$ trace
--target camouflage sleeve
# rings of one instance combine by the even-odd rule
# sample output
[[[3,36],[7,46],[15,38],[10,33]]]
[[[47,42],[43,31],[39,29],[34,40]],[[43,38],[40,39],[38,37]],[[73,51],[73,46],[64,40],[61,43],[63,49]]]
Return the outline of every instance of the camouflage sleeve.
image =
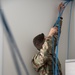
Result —
[[[38,72],[40,68],[44,66],[46,62],[50,59],[52,62],[52,58],[50,58],[49,49],[48,43],[49,42],[45,41],[42,48],[38,54],[34,55],[33,59],[32,60],[32,64],[35,70]]]
[[[38,54],[34,55],[33,59],[32,60],[32,64],[35,70],[38,72],[40,68],[44,65],[44,57],[42,53],[40,51]]]

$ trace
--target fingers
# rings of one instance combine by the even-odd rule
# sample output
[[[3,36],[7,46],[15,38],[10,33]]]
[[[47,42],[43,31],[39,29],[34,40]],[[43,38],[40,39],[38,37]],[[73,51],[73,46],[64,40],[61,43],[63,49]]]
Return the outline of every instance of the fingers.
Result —
[[[58,7],[59,12],[66,7],[64,5],[63,2],[61,2]]]

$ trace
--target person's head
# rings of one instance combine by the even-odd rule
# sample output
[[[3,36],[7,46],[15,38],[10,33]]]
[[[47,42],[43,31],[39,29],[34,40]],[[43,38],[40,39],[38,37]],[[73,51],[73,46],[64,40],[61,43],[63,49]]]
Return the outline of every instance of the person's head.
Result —
[[[45,40],[45,37],[43,33],[42,33],[38,35],[33,39],[33,43],[35,47],[39,50],[41,49],[43,44]]]

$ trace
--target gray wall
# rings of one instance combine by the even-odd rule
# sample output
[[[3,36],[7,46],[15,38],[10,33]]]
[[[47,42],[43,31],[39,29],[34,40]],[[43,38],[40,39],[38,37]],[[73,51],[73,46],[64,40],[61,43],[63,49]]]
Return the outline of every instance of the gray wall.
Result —
[[[3,56],[3,30],[2,26],[1,15],[0,17],[0,75],[2,75],[2,68],[3,64],[2,66],[3,58],[2,60]]]
[[[58,12],[57,9],[58,4],[62,1],[60,0],[2,0],[2,7],[3,9],[8,22],[13,34],[19,48],[24,61],[26,64],[28,70],[30,74],[31,75],[38,75],[34,70],[32,67],[31,62],[31,60],[34,54],[37,52],[36,49],[33,44],[32,41],[35,35],[36,36],[38,34],[43,32],[47,37],[50,27],[51,29],[51,27],[55,22],[56,21]],[[63,22],[62,31],[60,39],[59,48],[59,58],[61,62],[62,66],[63,75],[64,75],[65,69],[65,63],[67,51],[67,43],[68,29],[69,15],[70,5],[68,5],[64,13],[63,18],[64,16]],[[5,34],[4,35],[4,62],[3,66],[4,64],[4,72],[3,70],[4,75],[17,75],[17,74],[13,61],[10,50]],[[70,48],[70,58],[73,59],[75,58],[74,49],[75,51],[74,43],[75,45],[74,24],[74,8],[75,6],[73,6],[72,19],[71,27]],[[22,66],[20,62],[19,62],[23,75],[25,75],[25,73]],[[75,5],[74,3],[73,5]]]

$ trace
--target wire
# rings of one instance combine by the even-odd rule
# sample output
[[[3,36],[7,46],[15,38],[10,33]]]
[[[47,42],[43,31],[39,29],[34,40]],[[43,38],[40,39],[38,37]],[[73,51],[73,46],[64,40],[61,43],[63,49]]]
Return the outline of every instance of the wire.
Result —
[[[14,49],[15,50],[12,50],[16,52],[13,52],[17,54],[19,58],[24,69],[27,75],[29,75],[29,73],[23,60],[18,48],[12,34],[10,29],[8,25],[4,16],[4,14],[1,8],[0,11],[0,12],[3,23],[3,27],[6,29],[8,37],[9,37],[11,41],[9,42],[11,42]],[[19,64],[15,61],[15,63],[17,66],[16,67],[18,74],[19,75],[22,73],[18,71],[20,71],[21,70],[17,68],[19,68],[19,65],[16,64]],[[16,55],[14,54],[15,56],[14,58],[13,56],[14,61],[16,57]]]
[[[73,0],[71,3],[70,13],[69,20],[68,32],[68,43],[67,54],[67,59],[69,59],[69,55],[70,47],[69,48],[70,44],[70,30],[71,20],[71,16],[72,12]]]
[[[68,5],[70,1],[66,1],[66,2],[64,2],[65,8],[61,10],[61,12],[59,12],[58,18],[55,24],[54,24],[54,26],[58,26],[58,41],[57,41],[57,46],[56,46],[56,66],[55,66],[55,75],[58,75],[59,74],[59,70],[58,70],[58,43],[59,43],[59,37],[60,37],[60,24],[59,23],[60,22],[60,17],[61,17],[64,11],[64,10],[66,7]],[[69,25],[71,20],[71,14],[70,15]],[[72,9],[72,5],[71,5],[71,9]],[[72,10],[70,10],[70,13]],[[67,52],[68,53],[69,51]],[[69,43],[68,44],[69,45]],[[69,27],[70,28],[70,27]],[[69,33],[69,32],[68,33]],[[68,34],[69,35],[69,34]],[[68,39],[69,39],[69,38]],[[69,46],[68,47],[69,47]],[[54,51],[54,50],[53,50]],[[68,55],[68,54],[67,55]],[[54,70],[54,69],[53,69]],[[54,72],[54,71],[53,72]]]

